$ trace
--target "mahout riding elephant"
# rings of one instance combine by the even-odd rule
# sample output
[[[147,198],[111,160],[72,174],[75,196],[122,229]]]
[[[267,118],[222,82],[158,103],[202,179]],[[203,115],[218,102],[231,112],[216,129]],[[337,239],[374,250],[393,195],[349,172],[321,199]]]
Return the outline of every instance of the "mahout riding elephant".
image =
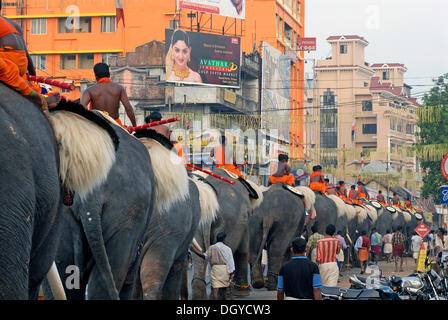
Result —
[[[213,186],[217,193],[219,208],[216,219],[208,224],[200,225],[194,237],[204,252],[210,245],[215,243],[217,234],[222,231],[226,232],[227,236],[225,242],[232,250],[234,258],[235,266],[234,280],[235,284],[233,291],[233,295],[249,295],[250,293],[247,279],[248,267],[249,238],[248,225],[249,218],[253,211],[262,201],[262,194],[255,184],[250,183],[251,187],[257,193],[258,199],[250,200],[249,195],[250,193],[237,177],[232,177],[223,169],[212,169],[212,173],[218,175],[236,183],[232,185],[213,176],[204,176],[206,182]],[[193,263],[192,298],[196,300],[201,299],[207,299],[205,278],[206,280],[207,261],[193,254],[192,257]]]
[[[285,252],[294,238],[300,234],[304,226],[306,213],[305,209],[309,210],[314,203],[316,194],[306,187],[287,188],[285,184],[275,183],[266,190],[263,194],[263,201],[259,207],[255,209],[249,221],[251,274],[251,283],[254,288],[261,288],[265,286],[269,290],[276,290],[278,274]],[[263,271],[261,265],[261,251],[266,247],[268,258],[268,279],[266,285],[264,281]]]
[[[0,83],[0,168],[0,203],[1,207],[0,222],[0,299],[37,299],[39,288],[55,259],[61,231],[61,215],[63,208],[62,196],[64,187],[83,195],[87,195],[93,187],[101,183],[103,178],[95,175],[88,177],[88,184],[82,177],[72,186],[73,180],[65,178],[69,177],[78,178],[71,174],[71,168],[80,173],[79,162],[73,160],[70,168],[63,168],[64,159],[60,157],[60,149],[64,148],[65,141],[60,140],[50,122],[48,112],[43,112],[28,100]],[[114,148],[111,138],[107,136],[108,141],[98,141],[98,146],[103,143]],[[65,145],[65,155],[72,155],[69,145]],[[114,159],[101,158],[96,160],[112,163]],[[105,175],[109,169],[105,165]],[[94,149],[91,154],[98,155]]]
[[[83,201],[75,194],[74,205],[65,209],[63,227],[65,232],[60,241],[56,262],[62,282],[68,299],[84,300],[87,285],[87,299],[131,299],[138,270],[139,255],[143,245],[144,235],[149,224],[149,220],[155,209],[155,180],[150,157],[147,150],[139,140],[117,125],[112,125],[114,130],[120,139],[120,146],[116,154],[116,160],[105,183],[94,189],[93,193]],[[77,288],[67,287],[70,283],[73,274],[65,271],[71,266],[76,266],[79,276],[79,284]],[[46,298],[50,294],[45,290]]]

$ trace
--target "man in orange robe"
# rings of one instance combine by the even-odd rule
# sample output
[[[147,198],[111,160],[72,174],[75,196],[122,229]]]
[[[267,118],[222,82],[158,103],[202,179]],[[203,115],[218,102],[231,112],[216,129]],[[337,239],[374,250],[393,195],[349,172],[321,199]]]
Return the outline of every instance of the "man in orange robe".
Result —
[[[226,138],[223,134],[220,139],[221,144],[211,150],[210,155],[211,159],[216,155],[216,161],[214,161],[216,168],[222,168],[227,170],[237,175],[242,178],[245,178],[240,171],[236,168],[235,161],[234,157],[232,157],[233,151],[226,146]]]
[[[278,162],[277,171],[270,176],[269,178],[269,182],[270,184],[274,184],[277,182],[293,185],[295,184],[295,180],[294,176],[291,172],[291,167],[287,164],[288,160],[289,159],[287,155],[283,154],[279,154],[278,158]]]
[[[311,190],[320,192],[324,194],[326,190],[325,186],[324,177],[322,173],[321,174],[322,167],[319,165],[313,167],[313,172],[310,176],[310,186],[309,186]]]
[[[58,103],[60,99],[59,95],[55,95],[51,97],[45,98],[40,94],[40,86],[38,92],[35,91],[27,80],[27,71],[30,70],[34,73],[34,67],[31,62],[27,51],[26,46],[18,26],[15,26],[12,22],[1,16],[0,17],[0,81],[15,89],[30,100],[45,109],[49,107],[54,106]]]

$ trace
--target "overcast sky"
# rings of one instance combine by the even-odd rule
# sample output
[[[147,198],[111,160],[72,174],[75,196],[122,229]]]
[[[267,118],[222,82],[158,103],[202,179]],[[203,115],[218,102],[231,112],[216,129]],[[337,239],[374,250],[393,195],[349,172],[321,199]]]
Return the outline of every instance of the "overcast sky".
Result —
[[[317,51],[304,54],[306,58],[323,59],[331,54],[331,47],[325,39],[332,35],[358,35],[364,37],[369,43],[365,51],[365,60],[371,64],[387,62],[404,63],[408,70],[405,76],[405,82],[413,87],[412,93],[418,96],[420,92],[429,90],[432,83],[432,78],[448,72],[448,1],[444,0],[317,0],[306,0],[305,5],[305,37],[317,37]],[[311,72],[311,63],[307,63],[305,72]]]

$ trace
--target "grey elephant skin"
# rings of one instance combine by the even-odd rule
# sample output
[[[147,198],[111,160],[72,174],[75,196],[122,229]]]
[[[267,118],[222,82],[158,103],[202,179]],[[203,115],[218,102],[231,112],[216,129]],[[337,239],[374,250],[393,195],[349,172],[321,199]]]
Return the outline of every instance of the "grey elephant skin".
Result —
[[[315,191],[316,199],[314,204],[317,216],[313,224],[313,222],[308,225],[310,228],[312,225],[317,223],[318,232],[324,235],[327,225],[332,224],[336,226],[336,230],[345,230],[347,223],[346,219],[343,217],[338,219],[338,214],[337,207],[334,201],[319,192]]]
[[[59,158],[56,142],[52,128],[45,115],[33,104],[12,90],[0,83],[0,202],[1,206],[0,225],[0,299],[37,299],[39,287],[55,258],[59,234],[58,229],[59,219],[62,208],[61,198],[62,194],[58,173]]]
[[[142,250],[142,261],[140,265],[140,281],[137,282],[136,299],[155,300],[165,299],[170,300],[177,300],[180,298],[182,277],[186,267],[186,261],[189,247],[199,224],[201,212],[199,198],[199,192],[195,183],[189,178],[189,197],[184,201],[178,201],[166,212],[160,213],[157,209],[151,218],[147,233],[145,237],[144,246]]]
[[[260,288],[264,286],[269,290],[276,290],[278,273],[280,269],[283,257],[294,237],[297,237],[303,229],[305,221],[305,207],[300,197],[287,190],[280,183],[276,183],[263,193],[263,201],[259,207],[254,210],[254,214],[250,218],[249,223],[250,245],[251,277],[251,283],[254,288]],[[260,262],[261,254],[261,250],[266,246],[268,257],[268,280],[265,286]]]
[[[96,188],[90,196],[83,202],[76,196],[73,207],[65,209],[62,227],[64,231],[59,245],[56,263],[66,293],[67,299],[80,300],[85,299],[86,286],[88,282],[88,300],[100,299],[104,300],[115,299],[132,299],[135,283],[137,278],[139,263],[139,254],[142,248],[145,233],[154,210],[154,177],[148,152],[142,143],[119,127],[112,125],[120,140],[120,145],[116,154],[116,160],[104,184]],[[72,273],[66,272],[68,266],[73,265],[79,268],[80,280],[80,288],[73,288]],[[50,300],[51,294],[46,288],[44,296]]]
[[[248,224],[249,218],[252,213],[252,209],[247,190],[238,180],[234,186],[230,184],[209,175],[205,180],[213,186],[217,193],[217,197],[220,208],[217,214],[217,219],[208,225],[201,225],[196,232],[195,238],[204,251],[211,245],[215,243],[217,234],[222,231],[226,232],[227,236],[224,242],[231,248],[234,256],[235,268],[234,280],[236,285],[241,288],[240,293],[245,295],[249,294],[247,279],[249,242]],[[207,262],[193,254],[192,256],[193,262],[192,297],[195,300],[203,300],[207,299],[205,278],[207,265]],[[212,173],[228,178],[228,175],[221,169],[214,169]]]

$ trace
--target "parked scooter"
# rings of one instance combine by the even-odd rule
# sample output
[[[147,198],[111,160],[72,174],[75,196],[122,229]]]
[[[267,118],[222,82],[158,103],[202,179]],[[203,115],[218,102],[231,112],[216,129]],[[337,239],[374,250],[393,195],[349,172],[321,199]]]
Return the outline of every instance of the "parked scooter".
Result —
[[[394,292],[387,286],[378,285],[376,288],[368,289],[350,289],[339,287],[321,287],[321,291],[323,300],[401,300],[397,293]]]

